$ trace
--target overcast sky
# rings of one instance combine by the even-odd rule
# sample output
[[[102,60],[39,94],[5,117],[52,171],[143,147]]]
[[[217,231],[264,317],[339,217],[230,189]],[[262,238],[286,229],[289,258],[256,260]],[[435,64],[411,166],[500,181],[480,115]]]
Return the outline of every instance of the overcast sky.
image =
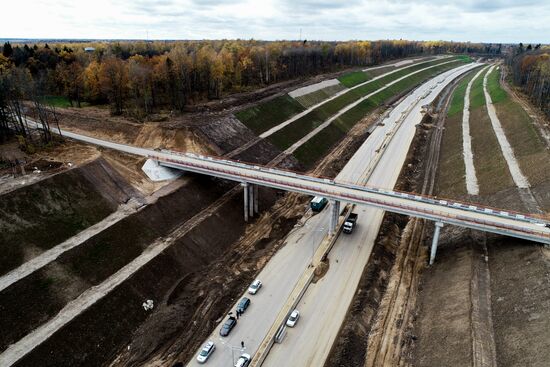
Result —
[[[283,39],[299,39],[301,30],[302,38],[314,40],[386,39],[445,40],[464,41],[550,43],[550,0],[345,0],[110,0],[1,0],[2,15],[0,25],[0,38],[70,38],[145,39],[148,34],[149,39],[199,39],[248,38],[272,40]]]

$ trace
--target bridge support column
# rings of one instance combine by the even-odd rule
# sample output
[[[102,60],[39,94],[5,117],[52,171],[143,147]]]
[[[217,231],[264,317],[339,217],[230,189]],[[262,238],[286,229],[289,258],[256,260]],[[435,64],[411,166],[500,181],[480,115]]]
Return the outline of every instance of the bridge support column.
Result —
[[[333,200],[335,201],[332,201],[331,215],[330,226],[330,233],[333,234],[336,232],[336,228],[338,224],[338,220],[340,213],[340,201]]]
[[[257,214],[259,213],[259,192],[258,185],[254,185],[254,190],[253,194],[254,198],[253,205],[254,209],[254,213]]]
[[[248,222],[249,216],[248,217],[249,211],[249,184],[245,182],[244,182],[240,184],[243,186],[244,202],[244,218],[245,222]]]
[[[249,216],[250,218],[254,217],[254,191],[255,185],[251,184],[250,183],[248,189],[249,197],[248,206]]]
[[[440,231],[443,226],[443,222],[435,222],[435,229],[432,242],[431,249],[429,264],[432,265],[434,264],[438,243],[439,239]]]

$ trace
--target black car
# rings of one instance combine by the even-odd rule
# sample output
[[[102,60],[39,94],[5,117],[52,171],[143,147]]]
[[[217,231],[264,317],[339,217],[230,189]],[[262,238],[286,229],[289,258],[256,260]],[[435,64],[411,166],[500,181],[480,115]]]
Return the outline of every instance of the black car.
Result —
[[[235,326],[237,322],[237,319],[234,317],[230,316],[222,326],[222,327],[220,330],[220,335],[223,336],[227,336]]]
[[[245,313],[243,312],[249,307],[250,303],[251,302],[249,298],[245,297],[243,297],[238,304],[236,310],[241,313]]]

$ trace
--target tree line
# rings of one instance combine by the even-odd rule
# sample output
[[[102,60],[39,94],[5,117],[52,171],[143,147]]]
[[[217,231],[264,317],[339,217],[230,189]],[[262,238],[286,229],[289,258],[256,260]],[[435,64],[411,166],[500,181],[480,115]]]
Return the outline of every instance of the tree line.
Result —
[[[126,114],[140,118],[160,109],[168,109],[172,111],[184,111],[187,105],[212,99],[217,99],[228,93],[244,91],[278,82],[354,66],[366,66],[408,56],[437,54],[447,52],[472,53],[500,52],[500,46],[494,45],[448,42],[428,42],[399,40],[335,42],[228,40],[213,41],[96,42],[84,43],[17,45],[5,43],[0,58],[0,72],[18,68],[20,74],[26,74],[25,80],[31,80],[47,95],[64,95],[72,105],[80,106],[83,101],[92,104],[109,104],[113,114]]]
[[[518,86],[529,96],[533,103],[543,111],[546,115],[550,116],[550,48],[541,48],[541,44],[533,46],[531,45],[525,46],[521,44],[509,52],[506,61],[510,71],[513,83]]]

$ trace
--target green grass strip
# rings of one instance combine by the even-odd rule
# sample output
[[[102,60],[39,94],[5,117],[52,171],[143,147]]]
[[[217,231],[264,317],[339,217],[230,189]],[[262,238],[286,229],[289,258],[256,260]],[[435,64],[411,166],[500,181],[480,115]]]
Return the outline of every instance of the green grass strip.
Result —
[[[500,67],[497,69],[495,68],[488,76],[487,86],[489,94],[493,103],[496,104],[508,100],[509,98],[508,94],[502,89],[500,83],[501,72]]]
[[[357,71],[355,72],[347,73],[337,79],[341,82],[340,83],[349,88],[362,83],[372,78],[371,77],[371,76],[365,72],[361,71]]]
[[[445,63],[453,59],[438,60],[422,65],[416,65],[406,70],[402,70],[352,90],[332,100],[317,108],[269,136],[267,139],[282,150],[286,149],[333,116],[340,110],[363,97],[381,88],[385,85],[401,77],[430,66],[434,65],[443,64],[411,76],[393,85],[375,96],[371,97],[376,104],[380,104],[384,100],[400,91],[401,89],[410,85],[415,85],[420,81],[426,79],[425,75],[433,75],[444,69],[449,69],[448,65],[455,65],[464,63],[455,57],[455,61],[451,63]],[[351,121],[358,121],[353,117],[341,117],[342,125],[349,126]],[[370,102],[364,102],[355,107],[364,112],[368,112],[371,108],[366,108]],[[362,113],[357,111],[349,111],[344,114],[356,115]]]
[[[343,114],[324,129],[310,139],[297,149],[293,154],[304,166],[309,167],[320,158],[354,126],[359,121],[367,114],[390,98],[402,93],[404,93],[425,81],[435,76],[460,65],[465,62],[458,59],[454,62],[442,65],[426,70],[402,80],[386,89],[363,101]],[[279,143],[290,146],[294,143],[286,141],[279,135],[278,140],[274,141],[275,144]],[[292,139],[299,134],[293,130],[292,136],[286,136]]]
[[[235,115],[240,121],[257,134],[259,134],[275,126],[280,124],[296,114],[305,110],[305,108],[297,101],[288,95],[284,95],[265,102],[236,113]]]

